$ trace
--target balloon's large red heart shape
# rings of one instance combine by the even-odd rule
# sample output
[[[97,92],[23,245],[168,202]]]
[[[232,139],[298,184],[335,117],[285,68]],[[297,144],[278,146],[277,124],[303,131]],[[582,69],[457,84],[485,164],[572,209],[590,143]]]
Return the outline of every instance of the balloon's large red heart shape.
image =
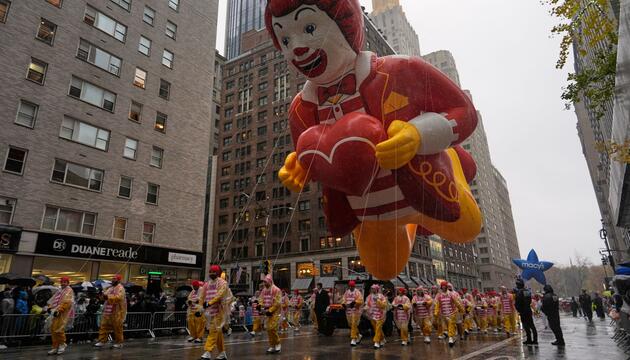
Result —
[[[360,196],[367,192],[373,178],[380,168],[375,155],[375,146],[388,138],[381,121],[374,117],[363,113],[349,113],[332,125],[319,125],[311,127],[301,134],[297,143],[297,150],[298,159],[303,167],[308,170],[311,179],[320,182],[325,186],[349,195]]]

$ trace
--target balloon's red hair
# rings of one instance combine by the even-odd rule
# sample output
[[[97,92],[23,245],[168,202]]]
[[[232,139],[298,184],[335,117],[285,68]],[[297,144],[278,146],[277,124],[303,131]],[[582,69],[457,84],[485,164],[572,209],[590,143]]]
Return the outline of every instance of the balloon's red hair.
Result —
[[[294,11],[303,5],[315,5],[321,10],[327,13],[329,17],[335,21],[353,50],[358,53],[362,50],[364,38],[364,29],[363,12],[358,0],[268,0],[265,15],[265,24],[276,48],[281,49],[280,43],[274,31],[272,21],[272,17],[282,17]]]

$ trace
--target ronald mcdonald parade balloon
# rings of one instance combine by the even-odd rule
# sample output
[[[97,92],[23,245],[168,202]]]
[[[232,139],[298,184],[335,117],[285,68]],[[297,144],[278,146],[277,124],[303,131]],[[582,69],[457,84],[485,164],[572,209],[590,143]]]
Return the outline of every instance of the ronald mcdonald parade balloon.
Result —
[[[473,159],[459,144],[471,135],[477,124],[477,113],[469,97],[445,75],[419,58],[404,56],[379,57],[371,52],[363,51],[364,35],[363,13],[358,0],[268,0],[265,15],[266,26],[275,46],[294,67],[308,79],[302,90],[293,100],[289,114],[290,129],[296,151],[288,155],[279,173],[279,179],[290,190],[300,192],[308,181],[320,182],[323,190],[323,205],[329,231],[335,236],[354,235],[361,260],[369,272],[381,279],[392,279],[403,269],[408,260],[416,234],[435,234],[451,242],[464,243],[472,241],[480,231],[482,222],[481,213],[468,185],[476,174],[476,165]]]

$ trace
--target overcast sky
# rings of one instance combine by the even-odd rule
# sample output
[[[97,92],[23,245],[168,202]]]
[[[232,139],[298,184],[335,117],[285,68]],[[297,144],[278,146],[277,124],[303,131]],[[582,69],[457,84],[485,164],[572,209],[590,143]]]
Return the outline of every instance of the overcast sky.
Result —
[[[493,162],[507,180],[522,258],[534,247],[541,259],[567,264],[576,252],[599,264],[598,249],[604,245],[599,238],[600,216],[592,186],[577,134],[575,113],[564,109],[564,103],[560,98],[568,70],[572,69],[572,62],[567,64],[567,70],[561,71],[555,69],[559,39],[550,37],[549,29],[555,24],[538,0],[518,1],[492,0],[400,0],[408,19],[418,34],[422,53],[426,54],[438,50],[450,50],[455,58],[463,87],[471,91],[477,108],[482,113]],[[223,53],[226,0],[220,0],[217,48]],[[371,10],[371,0],[361,0],[362,5]]]

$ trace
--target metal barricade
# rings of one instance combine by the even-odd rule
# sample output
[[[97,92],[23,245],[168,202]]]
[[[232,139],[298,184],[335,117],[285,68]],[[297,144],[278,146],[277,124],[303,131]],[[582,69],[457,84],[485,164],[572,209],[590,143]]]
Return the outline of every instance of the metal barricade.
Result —
[[[149,312],[132,312],[127,314],[126,319],[125,319],[123,332],[148,332],[151,337],[155,337],[152,328],[152,322],[153,314]]]
[[[0,340],[11,338],[23,338],[36,337],[42,335],[45,318],[45,315],[35,314],[8,314],[0,316]]]
[[[241,316],[240,310],[236,310],[231,312],[230,323],[230,327],[234,330],[242,330],[245,332],[249,332],[246,321],[246,316]]]
[[[171,331],[176,330],[187,330],[187,311],[179,311],[175,312],[171,311],[172,312],[157,312],[153,314],[151,322],[151,331],[153,336],[156,337],[153,333],[154,331],[163,330],[167,330]]]

